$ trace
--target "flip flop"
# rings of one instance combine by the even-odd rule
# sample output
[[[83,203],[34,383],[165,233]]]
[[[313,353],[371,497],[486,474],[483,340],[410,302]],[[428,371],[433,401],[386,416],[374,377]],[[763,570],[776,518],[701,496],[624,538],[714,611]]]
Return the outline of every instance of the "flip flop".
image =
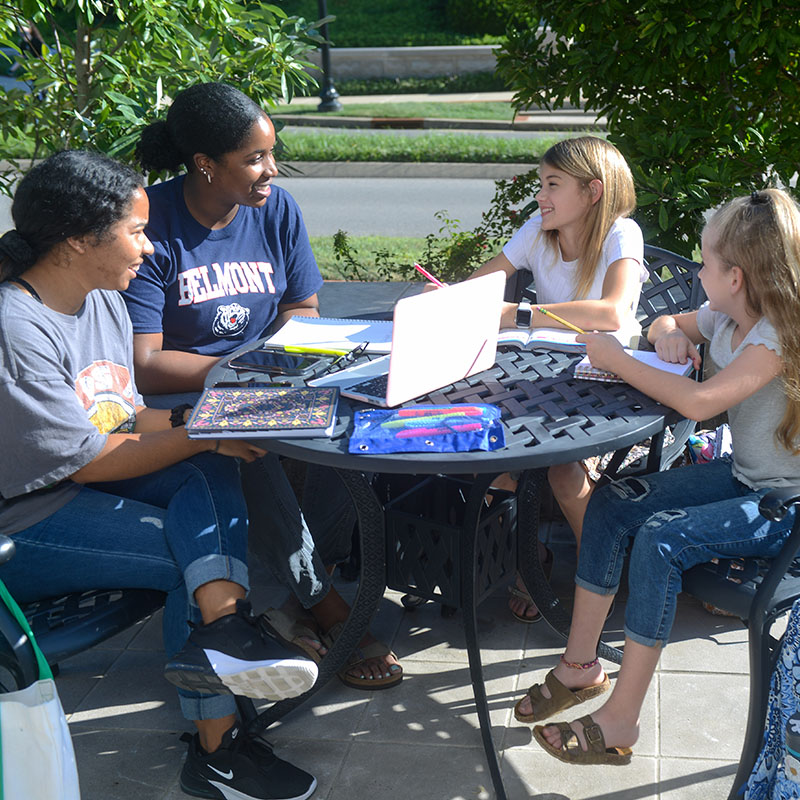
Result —
[[[545,697],[541,690],[541,684],[533,684],[527,691],[526,696],[531,698],[532,714],[522,714],[519,707],[526,697],[522,698],[514,705],[514,716],[517,721],[527,723],[542,721],[566,709],[584,702],[609,690],[610,686],[609,677],[605,675],[602,683],[582,689],[572,690],[566,687],[554,674],[552,669],[545,677],[544,683],[550,691],[551,697]]]
[[[529,593],[513,584],[508,586],[508,593],[526,602],[528,607],[535,605]],[[545,576],[549,581],[552,570],[554,557],[551,549],[545,547],[545,558],[542,565]],[[509,608],[510,612],[514,618],[521,622],[528,624],[536,623],[542,619],[541,613],[537,608],[537,613],[532,617],[525,616],[525,614],[518,614]]]
[[[285,646],[299,650],[317,664],[321,662],[323,656],[311,645],[306,640],[310,639],[324,645],[321,634],[312,618],[297,618],[279,609],[269,608],[258,617],[259,624],[265,628],[267,632],[282,642]]]
[[[396,659],[396,654],[384,643],[375,641],[367,645],[354,650],[347,663],[337,674],[342,683],[352,688],[362,690],[378,690],[387,689],[397,685],[402,681],[403,675],[402,667],[391,673],[388,677],[374,678],[357,677],[348,673],[352,668],[369,660],[390,655]],[[344,621],[335,625],[326,633],[322,635],[322,642],[326,647],[330,648],[341,633],[344,627]]]
[[[633,752],[630,747],[606,747],[603,733],[590,715],[579,718],[576,722],[582,726],[588,750],[582,748],[575,732],[567,722],[557,722],[548,724],[559,729],[561,740],[561,747],[557,748],[550,744],[542,733],[545,726],[534,726],[533,736],[543,749],[554,757],[567,763],[578,764],[593,764],[624,765],[630,763]]]

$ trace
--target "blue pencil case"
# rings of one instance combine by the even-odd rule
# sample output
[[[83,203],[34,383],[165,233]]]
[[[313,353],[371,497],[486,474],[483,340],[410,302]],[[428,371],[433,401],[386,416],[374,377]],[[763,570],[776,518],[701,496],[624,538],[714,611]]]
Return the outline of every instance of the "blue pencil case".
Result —
[[[454,452],[476,450],[492,451],[505,446],[504,430],[500,417],[500,408],[494,405],[484,404],[422,405],[396,409],[368,409],[355,412],[353,433],[349,441],[349,453],[373,454],[403,452]]]

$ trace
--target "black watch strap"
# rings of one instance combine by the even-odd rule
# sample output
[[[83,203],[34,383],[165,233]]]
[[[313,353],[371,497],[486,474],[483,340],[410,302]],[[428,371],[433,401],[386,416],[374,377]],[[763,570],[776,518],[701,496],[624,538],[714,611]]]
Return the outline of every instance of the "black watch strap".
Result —
[[[172,409],[170,415],[170,423],[173,428],[182,426],[185,424],[184,419],[184,415],[187,410],[191,410],[194,406],[185,403],[177,406]]]

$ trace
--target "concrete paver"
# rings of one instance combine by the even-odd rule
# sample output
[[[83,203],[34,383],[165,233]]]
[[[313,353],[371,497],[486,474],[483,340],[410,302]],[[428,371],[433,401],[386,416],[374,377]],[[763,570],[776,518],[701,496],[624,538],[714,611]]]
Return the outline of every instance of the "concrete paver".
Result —
[[[499,592],[479,608],[479,630],[493,732],[509,800],[646,800],[722,800],[727,797],[739,753],[747,706],[746,633],[739,622],[708,615],[693,598],[680,598],[674,643],[667,648],[643,709],[642,732],[632,764],[624,768],[568,766],[551,758],[532,740],[530,727],[513,721],[511,707],[531,682],[540,681],[561,650],[560,638],[543,624],[520,625],[506,612],[506,595]],[[343,800],[389,796],[396,800],[472,800],[492,797],[472,696],[460,617],[442,619],[438,606],[430,602],[410,613],[399,604],[400,593],[387,591],[372,629],[392,646],[403,661],[406,678],[398,688],[381,692],[357,692],[334,680],[312,700],[266,732],[279,755],[313,772],[319,781],[316,800]],[[76,748],[84,800],[179,800],[185,797],[177,782],[186,747],[177,737],[191,726],[182,719],[173,690],[161,675],[160,614],[143,626],[64,663],[58,682]],[[548,538],[557,555],[553,583],[568,604],[575,556],[562,523],[549,523]],[[258,609],[281,602],[284,594],[263,564],[252,560],[253,603]],[[624,607],[622,600],[609,622],[607,641],[619,644]],[[356,584],[337,582],[344,595],[352,598]],[[605,664],[613,680],[617,666]]]

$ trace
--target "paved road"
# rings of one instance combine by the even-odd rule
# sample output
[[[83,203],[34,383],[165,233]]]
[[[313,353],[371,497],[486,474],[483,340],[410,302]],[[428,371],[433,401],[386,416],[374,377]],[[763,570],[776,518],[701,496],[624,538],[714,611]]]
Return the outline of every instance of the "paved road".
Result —
[[[460,220],[462,229],[473,229],[480,221],[481,213],[488,208],[494,193],[494,181],[487,179],[435,178],[279,178],[275,181],[294,195],[302,210],[310,236],[334,235],[340,228],[352,235],[370,235],[424,237],[430,233],[437,233],[442,224],[433,216],[438,211],[447,210],[448,217]]]
[[[340,229],[352,235],[369,235],[424,237],[430,233],[437,233],[442,224],[434,217],[436,211],[447,210],[449,217],[460,220],[462,229],[469,230],[478,225],[482,212],[488,208],[494,193],[494,182],[490,179],[446,178],[279,178],[275,181],[287,189],[299,203],[310,235],[315,236],[333,235]],[[0,234],[11,227],[10,199],[4,196],[0,200]]]

